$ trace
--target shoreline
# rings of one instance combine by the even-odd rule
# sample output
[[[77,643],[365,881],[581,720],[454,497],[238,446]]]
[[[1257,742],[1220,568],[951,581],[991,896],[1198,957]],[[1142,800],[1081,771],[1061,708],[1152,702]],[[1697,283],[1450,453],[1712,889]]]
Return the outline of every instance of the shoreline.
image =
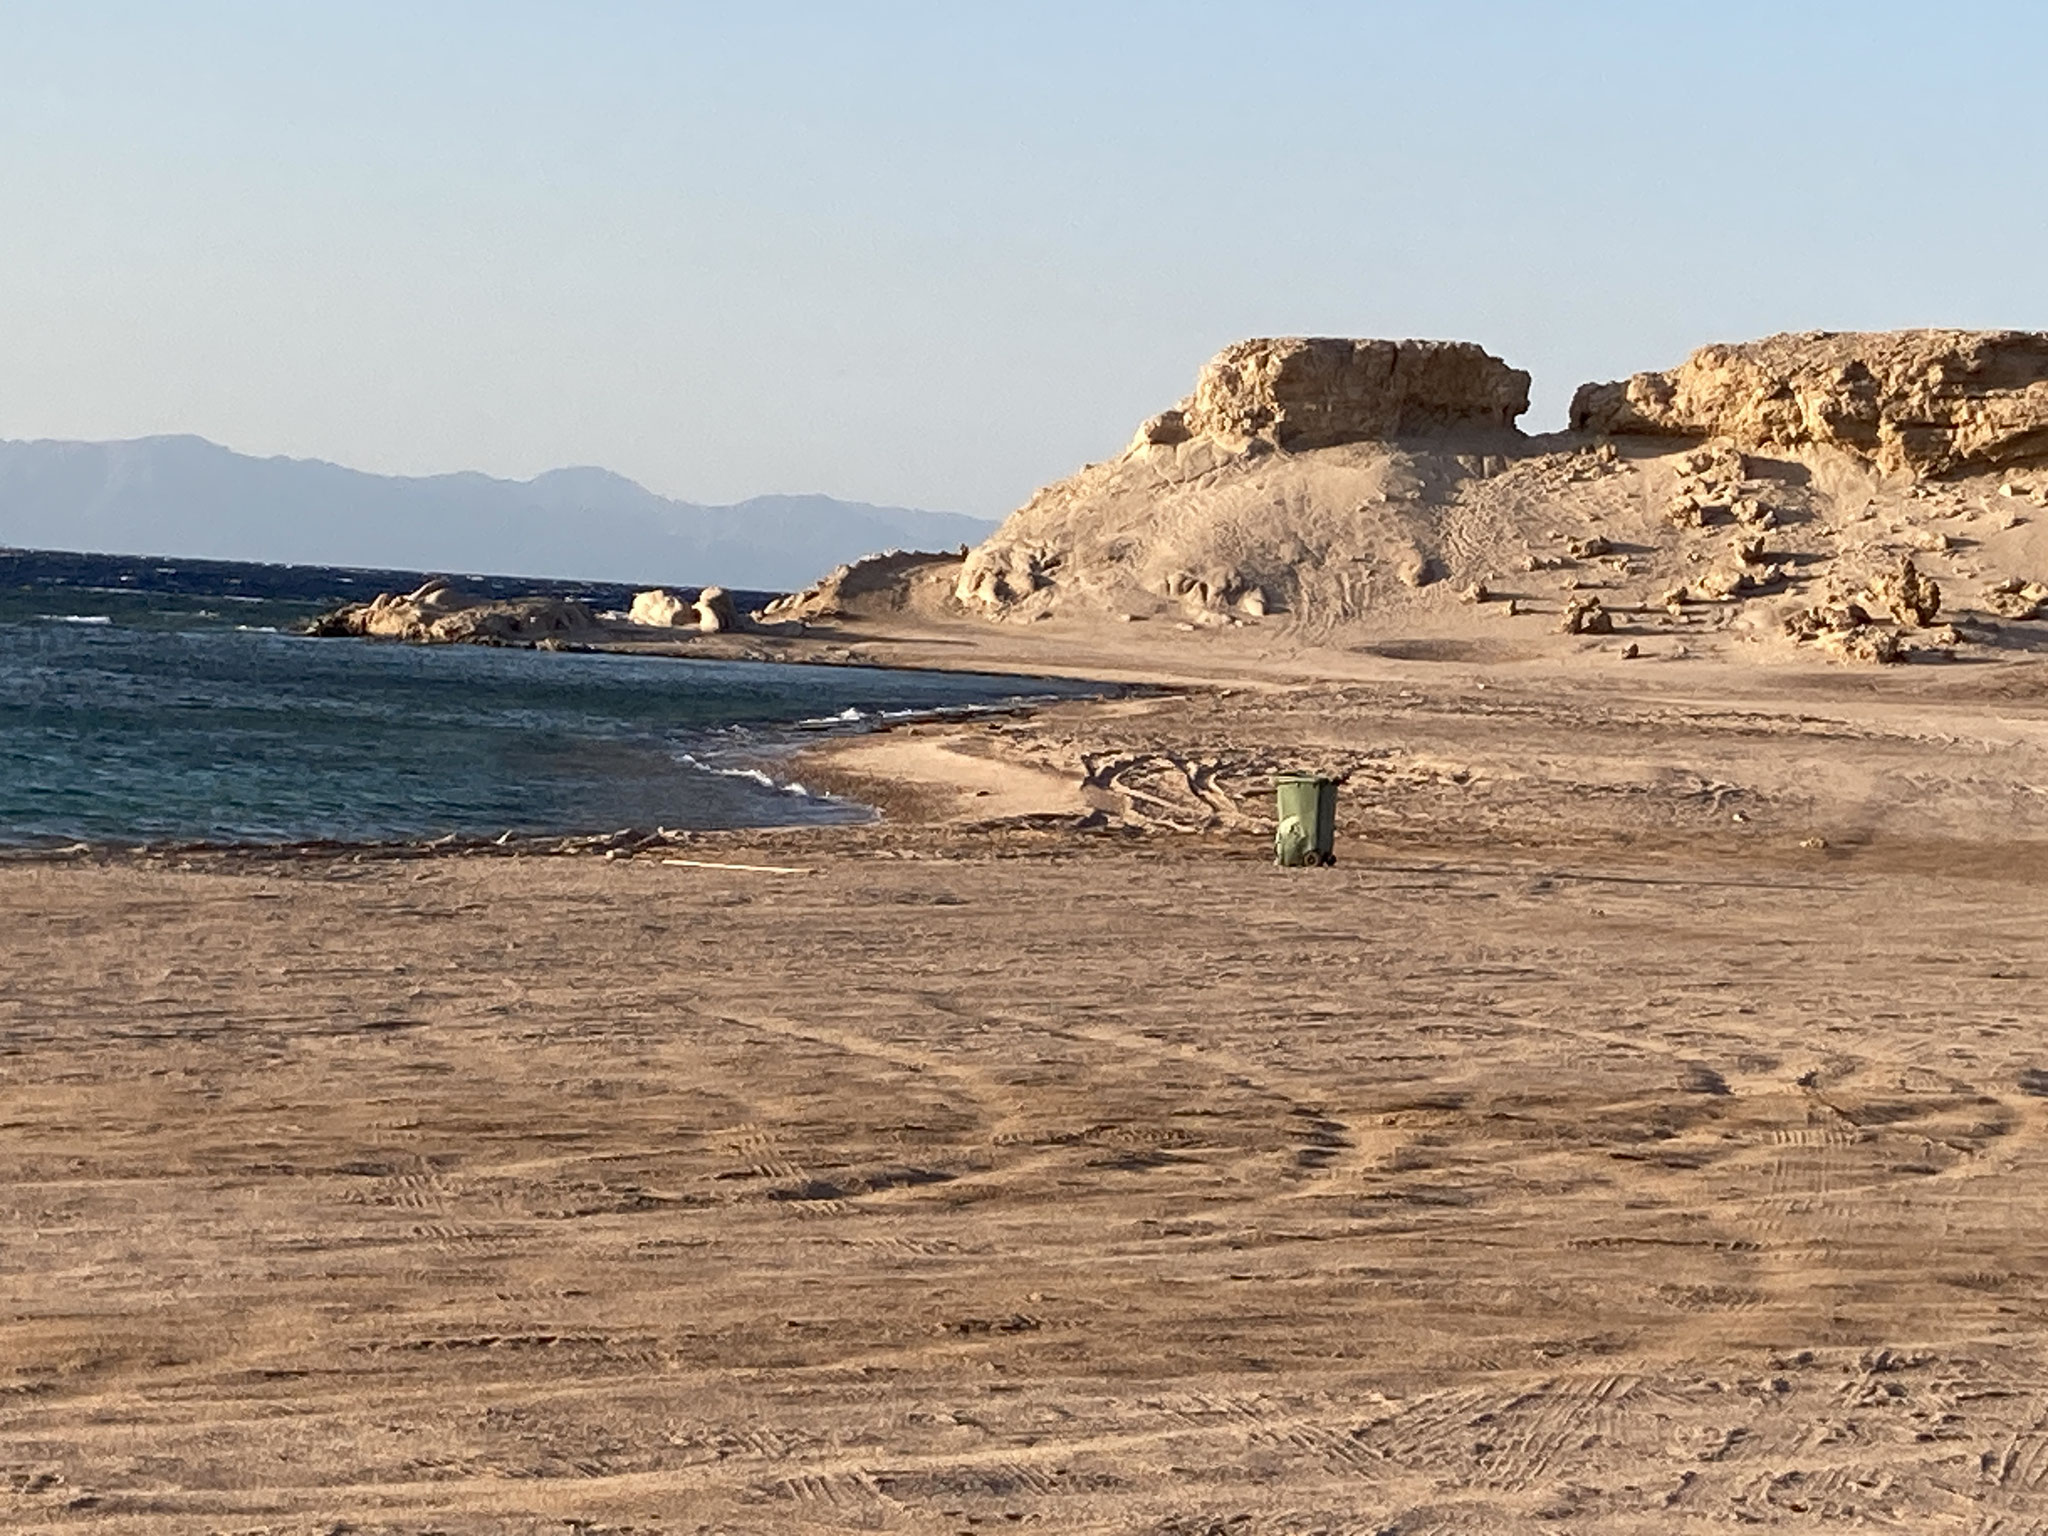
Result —
[[[1939,1525],[1958,1495],[2019,1519],[2033,1491],[1977,1477],[1980,1460],[2031,1436],[2048,1353],[2044,1083],[2030,1003],[2048,951],[2048,708],[2029,670],[1911,668],[1881,675],[1564,655],[1515,664],[1254,655],[1246,645],[1160,688],[817,740],[799,754],[804,782],[864,793],[884,817],[855,825],[430,843],[0,855],[0,911],[14,964],[0,972],[0,1244],[0,1437],[19,1447],[0,1501],[28,1526],[190,1536],[227,1527],[891,1529],[1302,1529],[1301,1511],[1463,1509],[1471,1529],[1514,1529],[1559,1510],[1603,1528],[1756,1515],[1758,1487],[1882,1484],[1899,1522]],[[1269,776],[1283,765],[1341,777],[1336,868],[1272,866]],[[997,635],[993,648],[912,641],[969,671],[1049,642]]]
[[[965,621],[947,626],[860,624],[799,641],[779,638],[773,659],[738,653],[760,636],[702,636],[678,644],[592,647],[605,653],[709,661],[753,660],[1102,684],[1100,696],[937,708],[845,733],[787,724],[774,756],[815,790],[874,813],[868,821],[703,828],[628,827],[602,830],[437,836],[432,838],[223,843],[205,840],[0,847],[1,864],[182,858],[413,860],[432,857],[579,856],[622,857],[690,843],[817,837],[872,826],[974,828],[1020,821],[1083,831],[1106,823],[1169,833],[1182,825],[1093,780],[1094,771],[1077,756],[1096,727],[1172,712],[1179,751],[1200,754],[1204,729],[1229,737],[1244,700],[1260,700],[1286,733],[1316,713],[1318,696],[1351,690],[1446,700],[1579,697],[1587,706],[1661,709],[1679,716],[1824,708],[1869,724],[1974,714],[1991,705],[2007,723],[2048,716],[2031,685],[2039,660],[2026,654],[1884,669],[1852,669],[1799,656],[1762,664],[1723,652],[1663,663],[1615,665],[1604,646],[1572,644],[1514,662],[1416,659],[1393,641],[1344,649],[1287,645],[1284,626],[1272,640],[1248,634],[1199,635],[1205,654],[1173,656],[1114,632],[1021,632],[1013,627]],[[1203,820],[1248,827],[1261,819],[1240,788],[1237,806]],[[1306,765],[1326,742],[1307,749],[1302,763],[1270,765],[1273,774]],[[1142,725],[1121,747],[1145,746]]]

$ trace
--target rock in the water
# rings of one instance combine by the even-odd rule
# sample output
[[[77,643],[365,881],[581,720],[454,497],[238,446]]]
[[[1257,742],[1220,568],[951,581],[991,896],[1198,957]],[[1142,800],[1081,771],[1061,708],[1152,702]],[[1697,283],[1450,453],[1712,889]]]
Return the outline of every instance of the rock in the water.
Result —
[[[347,604],[308,623],[307,633],[326,636],[355,636],[412,640],[423,640],[430,625],[482,603],[486,600],[461,592],[446,578],[434,577],[409,594],[381,593],[366,603]]]
[[[634,594],[628,616],[631,623],[653,627],[673,627],[680,623],[694,622],[691,606],[666,589],[651,589]]]
[[[448,578],[436,577],[430,579],[404,599],[425,615],[440,616],[478,605],[486,600],[461,591]]]
[[[582,603],[546,595],[487,601],[462,594],[439,578],[408,594],[381,594],[367,603],[345,605],[311,622],[306,632],[326,636],[354,636],[426,643],[458,643],[528,645],[572,643],[601,636],[602,626]]]
[[[1885,471],[1929,475],[2048,457],[2048,332],[1912,330],[1880,333],[1795,332],[1744,344],[1701,347],[1675,371],[1639,373],[1624,382],[1582,385],[1573,398],[1570,421],[1574,430],[1620,435],[1724,436],[1739,444],[1761,448],[1834,447],[1855,453]]]

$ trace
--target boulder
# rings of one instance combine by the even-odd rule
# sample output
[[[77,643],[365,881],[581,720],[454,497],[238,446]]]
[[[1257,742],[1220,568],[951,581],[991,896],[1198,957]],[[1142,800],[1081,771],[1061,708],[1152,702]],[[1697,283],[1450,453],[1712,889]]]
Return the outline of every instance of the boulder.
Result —
[[[673,627],[680,623],[695,622],[691,605],[665,589],[652,589],[635,593],[628,615],[629,621],[635,624],[652,627]]]
[[[1877,333],[1792,332],[1745,344],[1703,346],[1674,371],[1638,373],[1625,381],[1582,385],[1573,398],[1570,417],[1573,430],[1616,435],[1725,437],[1742,446],[1775,450],[1819,446],[1847,450],[1888,473],[1938,475],[2048,457],[2048,332],[1909,330]]]
[[[1995,584],[1985,591],[1984,606],[1991,612],[2005,618],[2026,621],[2040,619],[2048,608],[2048,584],[2026,581],[2015,576]]]
[[[1612,615],[1597,596],[1587,595],[1573,598],[1567,603],[1560,628],[1563,633],[1577,635],[1596,635],[1611,634],[1614,628]]]
[[[1864,626],[1847,631],[1832,631],[1820,636],[1821,644],[1847,661],[1880,664],[1891,664],[1905,660],[1906,650],[1895,631],[1876,626]]]
[[[741,621],[729,593],[721,586],[714,585],[703,588],[694,602],[696,627],[702,632],[709,633],[731,632],[741,627]]]

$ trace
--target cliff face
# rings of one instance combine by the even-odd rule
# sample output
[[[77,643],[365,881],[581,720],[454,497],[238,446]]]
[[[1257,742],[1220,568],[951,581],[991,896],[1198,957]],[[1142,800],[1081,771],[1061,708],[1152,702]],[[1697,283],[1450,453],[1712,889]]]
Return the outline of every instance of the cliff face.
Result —
[[[1530,377],[1471,343],[1320,338],[1260,338],[1233,343],[1202,369],[1193,394],[1176,408],[1153,418],[1141,430],[1137,444],[1172,444],[1207,437],[1238,451],[1255,442],[1293,451],[1466,427],[1508,429],[1528,407]]]
[[[1886,333],[1795,333],[1743,344],[1701,347],[1674,371],[1638,373],[1626,381],[1581,386],[1570,409],[1573,430],[1612,435],[1724,437],[1741,446],[1760,449],[1818,447],[1845,450],[1886,472],[1926,476],[1985,469],[2048,457],[2048,334],[2015,331],[1912,330]]]

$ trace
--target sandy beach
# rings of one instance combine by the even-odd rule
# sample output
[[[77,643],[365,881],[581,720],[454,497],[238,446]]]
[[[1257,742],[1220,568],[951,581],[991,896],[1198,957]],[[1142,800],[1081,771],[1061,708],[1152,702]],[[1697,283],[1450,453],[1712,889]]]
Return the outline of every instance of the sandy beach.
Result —
[[[12,1529],[122,1532],[978,1530],[1213,1532],[1671,1530],[1730,1521],[1956,1531],[2031,1530],[2047,1476],[2047,1069],[2031,995],[2048,957],[2038,860],[2047,722],[2029,661],[1894,669],[1402,661],[1362,654],[1319,682],[1241,638],[1209,646],[1218,673],[1126,650],[1122,671],[1172,674],[1174,691],[835,742],[804,766],[890,813],[868,828],[704,835],[635,856],[101,855],[0,865],[10,961],[0,985],[0,1497]],[[1347,774],[1336,869],[1274,869],[1266,804],[1279,764]],[[799,869],[795,875],[665,864],[664,856]],[[977,664],[1021,664],[997,637]]]
[[[0,4],[0,1536],[1889,1536],[2048,1536],[2048,117],[2048,6]]]

